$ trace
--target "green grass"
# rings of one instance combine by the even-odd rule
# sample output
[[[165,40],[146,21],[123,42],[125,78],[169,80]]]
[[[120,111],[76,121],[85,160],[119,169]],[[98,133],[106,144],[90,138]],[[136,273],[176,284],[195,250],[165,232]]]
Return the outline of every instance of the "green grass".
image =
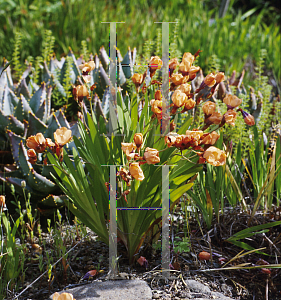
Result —
[[[103,1],[61,0],[51,0],[46,2],[41,0],[27,1],[17,0],[0,3],[0,57],[10,59],[13,52],[16,32],[20,31],[22,35],[21,46],[21,60],[23,61],[30,55],[35,57],[41,54],[42,48],[42,39],[46,29],[52,30],[55,41],[54,50],[58,56],[68,52],[69,45],[77,56],[81,51],[81,40],[87,40],[89,51],[95,54],[103,44],[108,49],[109,37],[109,25],[100,22],[117,21],[126,23],[117,25],[117,45],[123,55],[127,50],[127,46],[136,47],[139,53],[143,52],[144,41],[151,40],[155,42],[155,49],[159,48],[157,44],[157,29],[161,28],[161,24],[154,23],[161,21],[179,21],[178,39],[170,34],[170,42],[178,42],[178,46],[181,53],[188,51],[195,53],[199,48],[203,50],[197,63],[204,69],[208,66],[211,55],[216,54],[222,70],[228,73],[235,69],[240,72],[247,61],[255,63],[262,48],[266,49],[268,54],[267,61],[267,68],[272,69],[275,77],[281,82],[280,59],[280,27],[274,21],[268,25],[263,20],[270,10],[268,7],[257,13],[255,8],[243,14],[232,9],[233,3],[238,1],[232,0],[228,12],[224,18],[218,19],[219,6],[215,7],[213,3],[209,1],[180,0],[176,2],[167,0],[163,2],[158,1],[111,1],[107,0]],[[246,74],[246,80],[253,75],[249,70]],[[175,25],[171,23],[169,32],[172,32]]]

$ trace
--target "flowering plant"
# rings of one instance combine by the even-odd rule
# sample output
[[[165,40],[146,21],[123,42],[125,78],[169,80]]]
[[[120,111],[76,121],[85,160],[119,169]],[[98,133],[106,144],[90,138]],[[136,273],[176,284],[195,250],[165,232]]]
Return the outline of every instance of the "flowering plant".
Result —
[[[81,140],[73,137],[78,152],[73,148],[73,160],[64,150],[63,161],[57,155],[53,156],[49,153],[48,158],[55,168],[58,177],[56,181],[68,197],[66,204],[75,215],[98,235],[103,242],[109,243],[108,227],[110,220],[110,214],[108,202],[112,179],[109,175],[109,166],[116,166],[116,179],[117,187],[116,196],[117,206],[124,209],[117,211],[117,235],[127,248],[129,258],[131,263],[141,246],[149,230],[155,225],[161,223],[161,211],[148,209],[161,207],[162,179],[162,166],[169,165],[169,175],[170,209],[174,206],[183,194],[192,187],[194,177],[202,168],[202,164],[207,163],[217,166],[225,165],[226,153],[214,146],[219,137],[218,129],[228,123],[233,125],[237,114],[234,109],[242,103],[237,97],[230,95],[226,97],[227,112],[222,116],[216,109],[216,102],[208,101],[201,105],[200,103],[209,99],[215,93],[217,85],[224,80],[224,73],[209,74],[197,89],[192,91],[192,87],[188,82],[193,80],[200,68],[192,65],[199,53],[194,54],[185,53],[180,65],[175,58],[170,61],[170,75],[171,83],[169,96],[172,103],[168,106],[162,101],[161,82],[153,79],[158,69],[162,68],[162,60],[158,57],[152,57],[144,74],[134,74],[132,80],[137,88],[131,99],[127,93],[124,99],[120,92],[117,93],[115,112],[107,116],[108,120],[100,117],[98,121],[91,108],[91,116],[83,102],[83,95],[88,98],[88,92],[78,97],[79,103],[84,114],[83,122],[79,121],[79,128]],[[205,121],[201,128],[192,128],[192,117],[189,113],[184,123],[177,129],[177,116],[201,106],[205,115]],[[165,131],[162,125],[164,121],[168,122],[170,130]],[[107,122],[112,129],[112,135],[108,137],[107,130]],[[73,91],[77,95],[77,87]]]

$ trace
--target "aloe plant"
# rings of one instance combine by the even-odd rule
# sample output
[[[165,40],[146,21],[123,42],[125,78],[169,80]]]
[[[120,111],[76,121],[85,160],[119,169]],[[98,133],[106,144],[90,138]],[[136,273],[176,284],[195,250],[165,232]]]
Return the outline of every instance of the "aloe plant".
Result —
[[[77,124],[70,126],[64,114],[63,109],[60,109],[55,112],[51,109],[52,105],[52,91],[57,90],[59,94],[60,98],[68,100],[71,95],[71,89],[73,84],[78,83],[83,84],[83,78],[80,70],[79,65],[83,63],[83,56],[76,59],[70,48],[67,57],[63,57],[60,61],[53,57],[44,62],[40,74],[30,64],[21,76],[20,82],[16,85],[13,82],[10,67],[8,63],[0,69],[0,138],[3,144],[9,142],[13,156],[17,169],[14,171],[6,167],[5,172],[0,173],[0,179],[15,186],[17,192],[22,193],[21,181],[26,181],[26,190],[31,193],[33,199],[44,199],[38,202],[43,208],[46,206],[57,207],[57,205],[63,204],[63,200],[57,196],[60,190],[52,180],[49,174],[52,168],[40,164],[32,165],[28,162],[27,150],[25,146],[25,140],[30,136],[42,132],[46,138],[52,138],[55,131],[61,127],[65,127],[71,130],[73,136],[80,137]],[[105,114],[108,112],[110,95],[109,88],[110,83],[109,74],[109,66],[110,60],[103,46],[99,55],[90,58],[95,60],[95,69],[90,72],[91,80],[89,84],[91,87],[95,82],[98,94],[103,95],[101,104],[96,93],[94,99],[95,107],[98,103],[97,113]],[[130,48],[123,59],[118,49],[117,52],[118,61],[117,66],[118,75],[117,84],[122,85],[132,76],[136,53],[136,49],[131,53]],[[73,142],[68,145],[68,153],[72,154],[72,148],[76,146]],[[84,114],[88,112],[86,107],[89,103],[85,97]],[[42,82],[40,86],[36,84],[41,78]],[[39,157],[43,163],[44,156]]]

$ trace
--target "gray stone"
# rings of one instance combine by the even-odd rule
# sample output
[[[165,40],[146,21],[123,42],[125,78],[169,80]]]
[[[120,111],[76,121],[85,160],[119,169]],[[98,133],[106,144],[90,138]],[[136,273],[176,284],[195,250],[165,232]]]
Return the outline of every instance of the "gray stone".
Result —
[[[118,280],[114,281],[112,280],[101,282],[93,282],[89,284],[62,291],[63,292],[71,293],[76,300],[90,300],[94,299],[103,300],[132,300],[130,299],[139,300],[143,300],[152,299],[152,293],[150,288],[145,281],[136,279],[137,280]],[[49,298],[53,300],[53,295]]]
[[[185,280],[186,284],[187,284],[187,288],[188,288],[193,292],[206,294],[210,294],[211,292],[209,288],[210,287],[208,287],[201,283],[195,280]]]
[[[228,298],[230,297],[225,296],[221,293],[217,292],[212,292],[211,295],[212,298],[216,300],[233,300],[233,298]]]

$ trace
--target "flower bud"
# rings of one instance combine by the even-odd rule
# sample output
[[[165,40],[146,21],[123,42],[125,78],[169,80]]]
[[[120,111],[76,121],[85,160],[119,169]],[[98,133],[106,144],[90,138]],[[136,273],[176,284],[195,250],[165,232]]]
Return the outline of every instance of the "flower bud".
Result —
[[[140,148],[143,142],[143,137],[142,133],[136,133],[134,136],[134,142],[138,150]]]
[[[24,188],[26,187],[26,181],[22,180],[24,181],[21,181],[21,187]]]
[[[205,251],[203,251],[199,253],[198,256],[199,260],[210,260],[211,256],[211,254]]]
[[[215,85],[216,81],[215,79],[215,75],[212,73],[209,74],[205,77],[204,82],[207,86],[211,87]]]
[[[155,100],[162,100],[162,95],[160,90],[157,90],[155,93],[155,97],[154,95]]]
[[[6,206],[5,201],[5,196],[4,195],[0,195],[0,209],[5,207]]]
[[[136,86],[137,87],[141,85],[143,81],[143,74],[140,74],[136,73],[134,74],[133,74],[132,78],[131,78],[133,82]]]
[[[255,125],[255,120],[253,116],[245,111],[241,110],[243,109],[239,109],[237,110],[241,112],[244,119],[244,121],[247,125],[251,126]]]
[[[139,163],[135,162],[131,163],[129,167],[129,171],[132,177],[136,179],[137,180],[142,181],[144,179],[144,175],[142,169],[140,167]]]

